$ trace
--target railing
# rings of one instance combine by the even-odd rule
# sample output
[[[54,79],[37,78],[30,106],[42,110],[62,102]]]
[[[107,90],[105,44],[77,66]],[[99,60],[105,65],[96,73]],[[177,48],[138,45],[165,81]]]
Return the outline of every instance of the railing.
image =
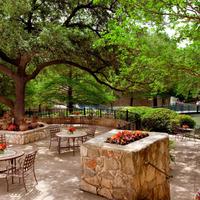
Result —
[[[149,165],[158,171],[166,176],[166,180],[167,179],[173,178],[173,176],[168,174],[164,171],[159,168],[150,162],[148,161],[146,161],[145,164],[148,165]]]
[[[177,103],[175,104],[163,106],[161,106],[155,107],[158,108],[158,107],[167,108],[173,110],[179,113],[200,113],[200,105],[185,103]]]
[[[93,109],[87,108],[79,109],[75,108],[68,110],[70,109],[49,109],[45,108],[47,109],[30,109],[26,110],[26,116],[30,117],[35,116],[37,116],[41,118],[51,118],[64,117],[68,117],[72,114],[82,115],[87,116],[102,118],[108,118],[125,120],[125,121],[129,122],[129,126],[125,128],[130,129],[133,125],[138,129],[142,128],[141,127],[141,123],[139,118],[137,114],[129,111],[127,109],[126,111],[110,109]],[[125,127],[120,127],[120,124],[118,127],[119,129],[123,129]]]

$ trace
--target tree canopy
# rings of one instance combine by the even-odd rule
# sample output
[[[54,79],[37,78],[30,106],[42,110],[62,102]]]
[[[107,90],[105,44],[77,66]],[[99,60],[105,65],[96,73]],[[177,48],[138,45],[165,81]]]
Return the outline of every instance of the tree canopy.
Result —
[[[177,94],[183,93],[187,97],[190,92],[195,98],[199,93],[199,80],[200,76],[199,57],[199,24],[200,20],[199,11],[199,3],[194,0],[187,1],[183,0],[175,0],[171,1],[167,0],[160,1],[154,0],[145,1],[135,0],[63,0],[59,1],[53,0],[21,0],[17,1],[9,0],[4,0],[0,2],[0,32],[1,36],[0,45],[0,76],[5,78],[1,87],[9,88],[10,94],[7,94],[4,90],[0,91],[0,102],[5,104],[13,109],[15,118],[22,119],[24,112],[25,89],[28,82],[36,78],[39,73],[47,67],[64,64],[67,68],[70,66],[86,72],[92,76],[96,81],[113,89],[127,91],[142,91],[150,93],[153,95],[170,90],[174,88]],[[184,84],[188,79],[191,84]],[[170,36],[166,32],[175,33]],[[185,44],[185,48],[180,46]]]
[[[27,106],[33,108],[39,105],[46,107],[54,105],[68,105],[69,102],[68,93],[70,86],[72,90],[72,99],[69,99],[74,103],[72,104],[89,105],[108,104],[114,101],[115,97],[113,94],[113,92],[106,87],[96,82],[94,78],[78,69],[73,70],[70,78],[69,73],[70,69],[66,69],[64,65],[63,67],[50,68],[46,70],[42,73],[34,80],[30,82],[27,86],[26,95],[26,102]]]

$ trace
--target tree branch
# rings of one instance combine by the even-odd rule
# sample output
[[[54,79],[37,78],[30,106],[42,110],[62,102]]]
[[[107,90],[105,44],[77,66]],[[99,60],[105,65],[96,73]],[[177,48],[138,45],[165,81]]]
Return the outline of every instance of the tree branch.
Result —
[[[200,73],[198,73],[198,72],[193,70],[189,68],[183,67],[177,67],[179,68],[175,68],[178,70],[186,73],[194,77],[199,78],[200,78]]]
[[[123,91],[123,90],[116,88],[105,82],[99,79],[97,75],[96,76],[95,72],[88,68],[80,65],[71,61],[65,60],[52,60],[54,61],[49,61],[41,64],[37,66],[34,72],[30,75],[29,74],[26,78],[26,81],[28,81],[35,78],[40,72],[42,70],[46,67],[53,65],[65,64],[68,65],[76,67],[87,72],[92,75],[95,79],[95,80],[101,84],[105,85],[114,90],[119,91]]]
[[[0,58],[6,62],[16,66],[17,64],[17,59],[12,59],[7,56],[6,53],[4,53],[0,48]]]
[[[101,36],[98,30],[91,27],[90,25],[84,24],[80,22],[78,23],[72,23],[68,24],[67,28],[68,27],[77,27],[81,29],[87,28],[93,31],[94,32],[99,36],[97,37],[101,37]]]
[[[0,65],[0,72],[1,72],[12,78],[15,78],[15,73],[13,71],[1,64]]]
[[[76,14],[79,10],[87,8],[91,8],[92,4],[92,2],[90,2],[86,4],[79,4],[73,9],[71,13],[68,17],[67,19],[63,24],[63,26],[69,27],[68,26],[71,20]]]
[[[0,96],[0,102],[9,107],[12,109],[14,108],[14,102],[10,99],[3,96]]]

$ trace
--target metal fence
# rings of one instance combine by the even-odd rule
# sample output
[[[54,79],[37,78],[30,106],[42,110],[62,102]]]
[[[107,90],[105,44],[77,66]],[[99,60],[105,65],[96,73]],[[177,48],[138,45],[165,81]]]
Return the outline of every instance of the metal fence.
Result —
[[[168,108],[168,109],[176,111],[178,113],[184,113],[188,114],[195,113],[200,113],[200,105],[185,103],[178,103],[174,104],[165,106],[158,106],[164,108]]]
[[[133,125],[138,129],[140,128],[141,124],[140,119],[138,116],[138,114],[131,112],[127,110],[126,111],[110,109],[93,109],[87,108],[79,109],[75,108],[68,110],[70,109],[49,109],[45,108],[47,109],[30,109],[26,110],[26,116],[29,117],[36,116],[42,118],[53,118],[66,117],[70,117],[70,115],[81,115],[94,117],[103,118],[119,119],[124,120],[130,123],[130,126],[134,126]]]

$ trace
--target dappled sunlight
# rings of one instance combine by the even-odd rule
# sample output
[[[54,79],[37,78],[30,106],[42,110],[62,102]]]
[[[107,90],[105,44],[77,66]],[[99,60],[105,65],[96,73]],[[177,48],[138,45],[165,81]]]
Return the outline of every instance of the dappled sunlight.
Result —
[[[176,144],[175,151],[174,150],[175,158],[175,162],[172,166],[172,173],[174,178],[172,178],[171,183],[171,194],[172,200],[178,200],[176,199],[185,200],[193,199],[195,195],[195,194],[200,187],[200,157],[199,152],[200,144],[200,140],[193,141],[186,139],[177,139],[175,140]]]
[[[105,200],[104,198],[79,190],[81,169],[80,164],[80,154],[79,150],[76,151],[74,157],[72,152],[63,150],[61,154],[58,154],[56,145],[49,149],[49,139],[45,139],[37,142],[25,145],[12,145],[15,147],[28,152],[34,148],[38,148],[38,152],[35,165],[36,169],[36,175],[38,180],[38,184],[35,184],[32,176],[27,178],[27,183],[28,193],[26,193],[22,184],[18,184],[18,180],[16,178],[15,184],[10,184],[10,191],[6,193],[6,182],[4,179],[0,179],[0,188],[1,200],[28,200],[32,199],[37,200],[52,200],[56,199],[71,200]],[[200,145],[200,141],[179,140],[174,141],[177,143],[173,153],[176,159],[175,163],[171,163],[171,173],[174,177],[170,180],[171,194],[171,200],[191,200],[200,185],[199,181],[200,179],[200,157],[199,153]],[[97,132],[100,134],[109,130],[109,128],[100,127]]]

